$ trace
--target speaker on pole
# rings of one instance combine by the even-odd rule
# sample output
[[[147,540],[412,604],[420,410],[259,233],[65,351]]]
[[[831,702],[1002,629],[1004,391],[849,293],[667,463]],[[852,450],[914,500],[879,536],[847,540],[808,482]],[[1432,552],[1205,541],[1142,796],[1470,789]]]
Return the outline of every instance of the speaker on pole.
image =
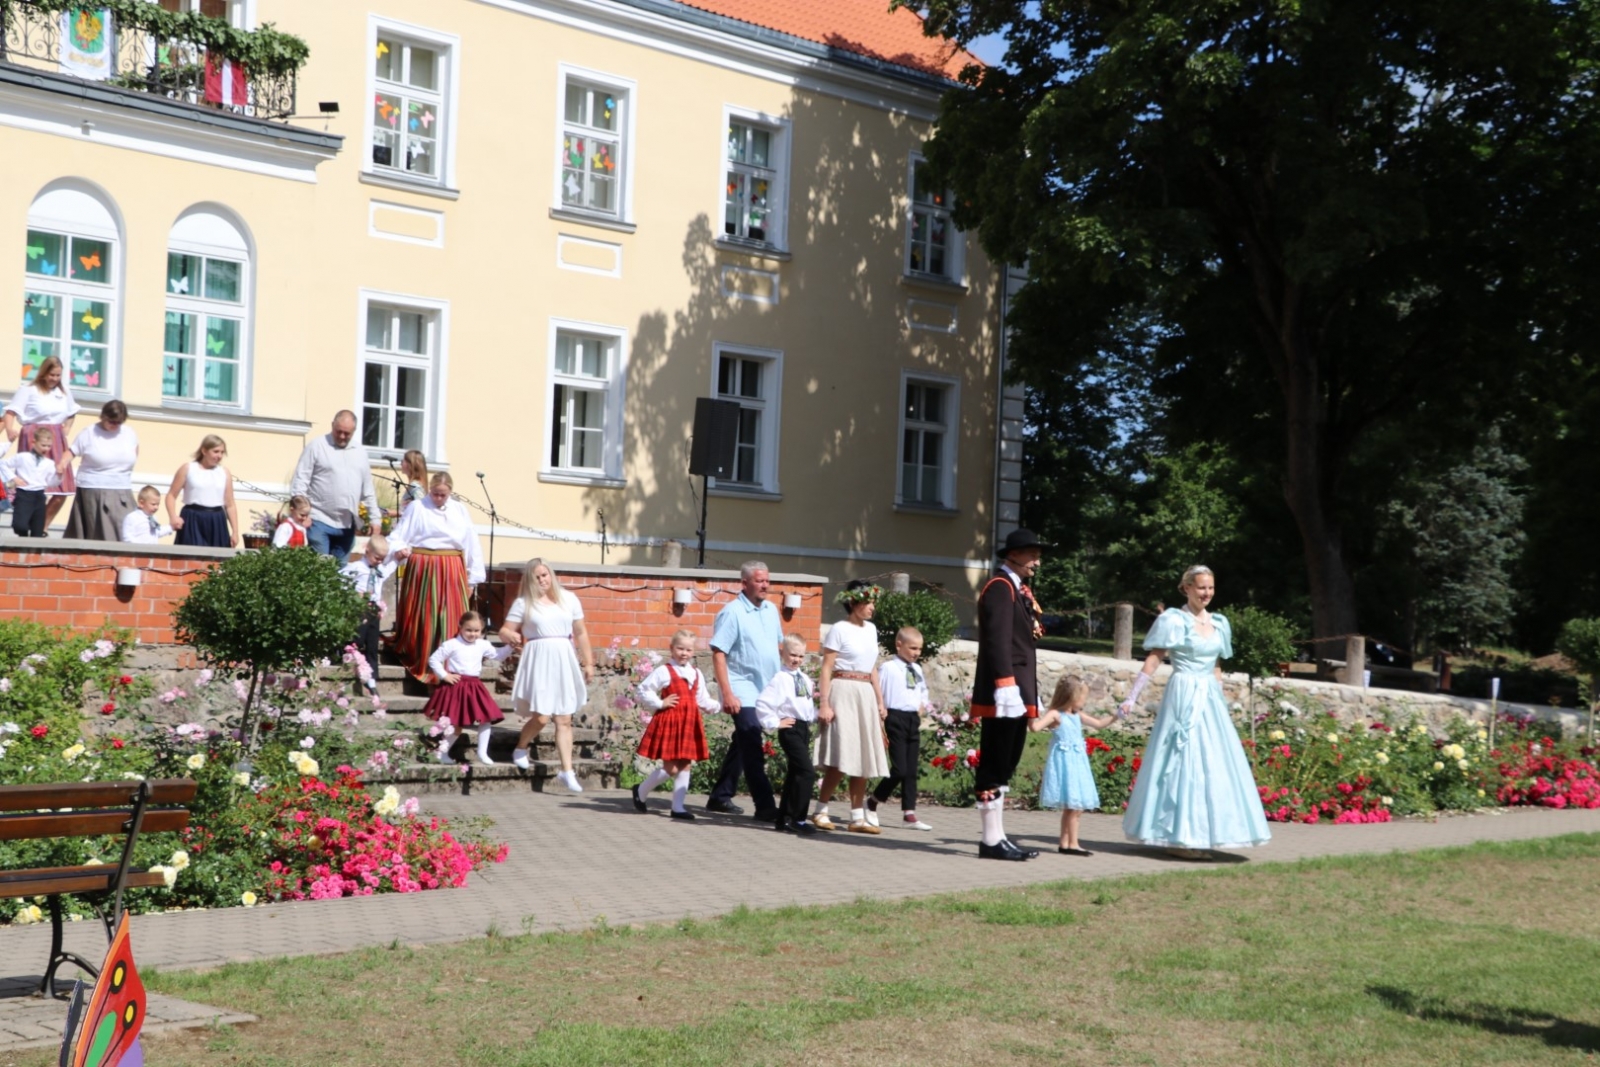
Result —
[[[699,397],[696,401],[689,469],[689,474],[722,479],[733,477],[739,420],[740,406],[736,401]]]

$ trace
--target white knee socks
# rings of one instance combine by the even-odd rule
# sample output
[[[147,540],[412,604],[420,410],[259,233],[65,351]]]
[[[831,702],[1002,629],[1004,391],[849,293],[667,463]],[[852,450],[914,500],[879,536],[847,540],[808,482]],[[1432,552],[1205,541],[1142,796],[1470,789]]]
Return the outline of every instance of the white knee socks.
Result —
[[[649,773],[639,787],[640,796],[646,796],[656,788],[669,777],[668,773],[662,768],[658,766]]]
[[[982,827],[982,843],[991,846],[1000,844],[1005,837],[1003,826],[1003,798],[997,796],[994,800],[978,802],[976,806],[980,814]]]
[[[686,768],[674,777],[674,786],[672,796],[672,810],[682,812],[689,787],[691,772]]]
[[[439,736],[437,756],[440,763],[450,763],[450,751],[456,736],[456,731],[452,725],[441,722],[442,729]]]
[[[488,725],[484,725],[478,730],[477,741],[477,754],[479,762],[484,765],[494,765],[489,755],[489,749],[491,738],[491,729]]]

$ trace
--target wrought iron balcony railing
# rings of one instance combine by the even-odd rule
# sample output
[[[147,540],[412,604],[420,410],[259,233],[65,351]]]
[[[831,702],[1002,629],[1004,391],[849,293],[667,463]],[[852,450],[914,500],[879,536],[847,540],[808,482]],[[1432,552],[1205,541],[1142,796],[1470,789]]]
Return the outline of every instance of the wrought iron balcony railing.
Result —
[[[297,72],[310,53],[303,41],[265,25],[254,31],[238,30],[222,20],[191,13],[174,13],[145,0],[0,0],[0,62],[101,82],[112,87],[153,94],[184,103],[262,119],[285,120],[294,114]]]

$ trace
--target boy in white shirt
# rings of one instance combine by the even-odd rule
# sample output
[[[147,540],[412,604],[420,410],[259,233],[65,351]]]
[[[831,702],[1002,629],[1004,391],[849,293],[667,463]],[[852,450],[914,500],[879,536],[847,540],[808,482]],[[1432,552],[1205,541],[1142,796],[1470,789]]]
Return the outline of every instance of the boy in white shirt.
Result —
[[[389,561],[390,550],[386,538],[381,534],[373,534],[368,540],[362,556],[346,564],[341,570],[341,574],[369,599],[369,608],[356,634],[356,643],[361,649],[369,670],[362,680],[368,691],[375,693],[377,689],[379,642],[381,630],[381,616],[385,606],[382,597],[385,582],[399,564]]]
[[[812,684],[801,668],[806,654],[806,641],[798,633],[791,633],[782,640],[782,668],[768,683],[756,699],[755,712],[762,730],[775,730],[787,763],[775,827],[777,831],[809,836],[817,832],[807,818],[808,806],[814,789],[816,774],[811,754],[811,725],[817,718]]]
[[[152,486],[146,485],[138,493],[136,510],[127,514],[122,521],[120,538],[123,543],[153,544],[173,533],[173,528],[159,523],[155,516],[161,501],[161,492]]]
[[[12,529],[20,537],[46,537],[46,508],[48,501],[46,491],[61,482],[55,463],[48,457],[52,439],[49,433],[36,432],[32,436],[33,451],[19,453],[2,463],[6,485],[14,491]]]
[[[924,643],[923,635],[916,628],[907,626],[897,632],[895,641],[896,657],[885,661],[879,668],[879,680],[887,715],[885,724],[891,773],[880,781],[867,801],[867,821],[874,826],[878,825],[877,806],[889,800],[897,786],[901,789],[904,828],[928,832],[932,827],[918,819],[916,811],[920,757],[921,715],[931,704],[925,677],[918,663]]]

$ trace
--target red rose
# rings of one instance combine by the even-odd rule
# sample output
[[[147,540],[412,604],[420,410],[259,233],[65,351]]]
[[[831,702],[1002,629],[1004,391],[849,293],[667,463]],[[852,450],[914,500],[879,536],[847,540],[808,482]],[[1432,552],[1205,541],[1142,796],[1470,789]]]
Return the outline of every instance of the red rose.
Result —
[[[101,712],[104,715],[108,715],[113,714],[116,710],[116,706],[114,702],[109,702],[109,701],[102,705]]]
[[[126,746],[124,740],[120,738],[112,738],[111,740],[112,748],[118,750],[122,749]]]
[[[49,731],[48,725],[41,723],[32,727],[30,732],[33,737],[42,739],[48,735]]]
[[[118,680],[120,684],[124,686],[131,685],[134,679],[131,675],[124,674],[120,676]]]

